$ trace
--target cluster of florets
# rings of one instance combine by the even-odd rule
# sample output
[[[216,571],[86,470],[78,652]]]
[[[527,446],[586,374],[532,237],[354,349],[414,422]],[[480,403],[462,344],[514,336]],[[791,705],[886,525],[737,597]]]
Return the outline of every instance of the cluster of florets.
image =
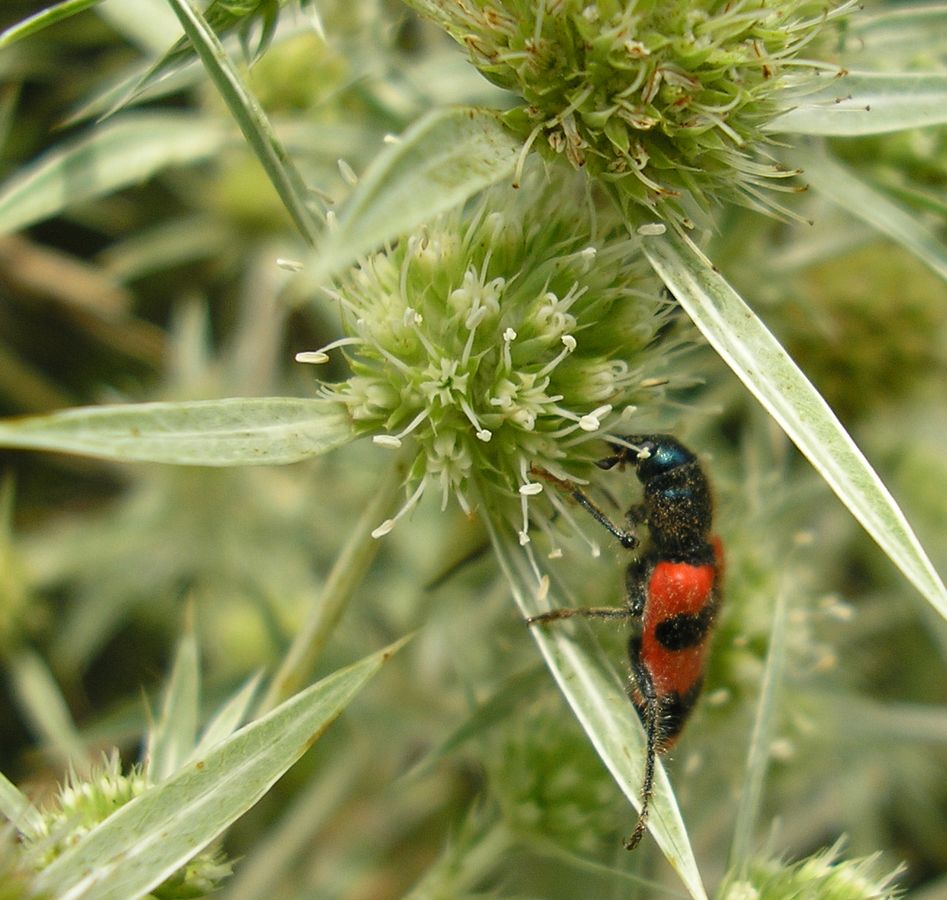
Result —
[[[51,863],[83,836],[108,818],[111,814],[143,793],[151,784],[143,768],[136,766],[123,774],[118,754],[114,753],[85,777],[72,771],[54,801],[38,812],[33,828],[25,831],[22,838],[21,866],[38,871]],[[210,850],[198,854],[155,889],[153,893],[164,900],[201,896],[214,891],[231,872],[231,866],[218,851]]]
[[[657,399],[656,374],[668,372],[674,346],[652,347],[657,333],[666,324],[670,302],[660,296],[641,256],[638,240],[617,229],[607,212],[596,211],[579,178],[571,177],[545,185],[537,178],[518,192],[505,185],[491,190],[472,211],[445,216],[387,250],[369,257],[339,281],[334,291],[348,336],[330,346],[347,345],[352,375],[346,382],[326,388],[327,394],[345,403],[357,428],[383,446],[396,447],[411,439],[418,450],[410,476],[417,489],[405,512],[431,483],[438,486],[445,504],[452,493],[466,512],[472,508],[470,492],[527,496],[540,490],[530,473],[536,466],[562,473],[562,459],[591,463],[601,452],[601,445],[589,441],[607,433],[643,399]],[[321,352],[303,357],[315,361],[325,359]]]
[[[880,854],[849,860],[841,858],[842,840],[832,846],[794,864],[772,857],[760,856],[750,861],[739,879],[729,880],[719,891],[720,900],[757,900],[768,897],[831,897],[840,900],[859,900],[870,897],[893,898],[901,894],[893,885],[902,868],[884,871]]]
[[[762,154],[766,125],[793,104],[789,89],[799,88],[819,68],[837,69],[826,64],[798,58],[800,49],[815,38],[824,24],[851,4],[828,0],[760,0],[724,3],[714,0],[513,0],[503,4],[488,0],[416,0],[412,3],[467,47],[472,61],[489,80],[521,97],[524,102],[506,114],[506,122],[526,141],[549,153],[564,155],[574,166],[610,183],[627,212],[639,204],[666,218],[685,220],[688,209],[697,210],[716,198],[728,198],[763,207],[775,205],[761,188],[792,174]]]

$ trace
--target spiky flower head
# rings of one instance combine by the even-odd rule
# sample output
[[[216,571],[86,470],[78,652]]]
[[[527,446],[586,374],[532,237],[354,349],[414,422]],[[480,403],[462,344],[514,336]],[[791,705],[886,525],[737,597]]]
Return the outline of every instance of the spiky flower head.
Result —
[[[893,900],[903,893],[892,885],[902,868],[884,872],[880,864],[880,854],[853,860],[841,859],[841,840],[834,845],[792,865],[770,857],[761,857],[750,861],[743,876],[726,884],[720,892],[721,900],[781,900],[788,897],[824,900]]]
[[[535,172],[520,192],[504,184],[488,192],[473,210],[446,215],[386,251],[372,255],[339,281],[335,292],[348,336],[333,344],[350,348],[351,378],[325,392],[346,405],[357,428],[383,446],[396,447],[410,440],[417,450],[409,477],[416,489],[402,514],[412,507],[428,484],[436,486],[446,504],[452,493],[466,512],[473,508],[472,495],[498,503],[514,499],[524,515],[521,538],[524,542],[526,498],[542,490],[530,472],[536,466],[563,477],[578,474],[602,453],[601,437],[621,425],[639,403],[660,401],[659,377],[671,370],[675,343],[653,344],[671,309],[644,263],[637,237],[630,237],[607,212],[596,211],[581,179],[571,175],[547,184]],[[298,358],[314,362],[326,359],[320,350]]]
[[[51,863],[80,838],[105,820],[114,812],[144,792],[151,785],[142,767],[133,767],[127,774],[123,773],[118,753],[112,753],[101,766],[95,767],[86,777],[71,772],[52,803],[40,810],[34,829],[25,832],[22,837],[22,856],[37,872]],[[201,897],[215,890],[221,881],[230,874],[231,866],[218,851],[205,851],[197,855],[153,890],[150,896],[166,900]]]
[[[659,215],[679,221],[716,198],[730,198],[764,209],[774,205],[760,188],[791,174],[763,154],[767,124],[794,104],[789,91],[810,80],[819,62],[799,59],[799,51],[816,37],[825,23],[851,5],[840,0],[550,0],[408,0],[415,9],[437,22],[468,49],[472,62],[489,80],[521,97],[523,102],[505,115],[507,123],[525,140],[547,154],[562,154],[575,166],[608,183],[628,213],[638,204]]]
[[[615,842],[615,829],[619,827],[622,802],[616,798],[613,781],[585,736],[574,720],[563,721],[563,712],[560,699],[547,694],[524,703],[510,719],[510,728],[492,730],[487,746],[489,750],[485,763],[492,793],[497,799],[507,825],[518,835],[554,841],[558,845],[590,856]]]

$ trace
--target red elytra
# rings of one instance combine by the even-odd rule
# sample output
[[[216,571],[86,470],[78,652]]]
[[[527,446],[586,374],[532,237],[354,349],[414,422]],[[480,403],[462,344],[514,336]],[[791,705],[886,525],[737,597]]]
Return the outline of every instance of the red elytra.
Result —
[[[672,617],[683,614],[698,616],[712,600],[716,577],[716,567],[711,565],[694,566],[687,563],[660,561],[655,565],[648,583],[647,598],[642,623],[642,661],[650,673],[658,697],[676,692],[683,697],[702,676],[709,640],[707,635],[696,645],[677,650],[668,649],[658,638],[656,632],[659,625]]]

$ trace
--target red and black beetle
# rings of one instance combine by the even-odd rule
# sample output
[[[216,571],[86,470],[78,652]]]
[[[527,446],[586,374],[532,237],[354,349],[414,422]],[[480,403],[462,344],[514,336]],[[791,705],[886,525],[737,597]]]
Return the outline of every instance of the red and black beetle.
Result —
[[[639,819],[625,845],[630,851],[640,842],[645,830],[653,782],[655,756],[673,746],[699,696],[712,628],[719,605],[723,563],[721,541],[711,534],[713,506],[709,483],[695,455],[669,434],[625,436],[610,444],[613,454],[597,463],[603,470],[633,464],[644,489],[643,501],[627,511],[629,529],[619,528],[584,492],[570,482],[549,478],[592,514],[626,549],[634,549],[640,544],[634,526],[647,525],[651,539],[644,553],[629,564],[626,573],[626,607],[559,609],[528,619],[530,625],[575,616],[636,619],[638,626],[627,644],[633,678],[629,693],[647,732],[647,753]]]

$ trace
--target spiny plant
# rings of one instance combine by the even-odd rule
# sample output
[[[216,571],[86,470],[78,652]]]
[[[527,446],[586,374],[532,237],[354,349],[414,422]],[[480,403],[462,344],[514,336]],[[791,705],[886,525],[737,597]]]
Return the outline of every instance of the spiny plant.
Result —
[[[102,198],[174,164],[203,162],[231,146],[219,112],[194,122],[121,109],[169,90],[202,70],[186,64],[197,58],[256,154],[301,237],[282,239],[283,296],[324,340],[292,341],[298,360],[330,366],[315,395],[98,405],[0,423],[0,443],[115,460],[213,466],[281,464],[343,450],[348,477],[323,490],[334,503],[351,505],[351,486],[369,481],[379,458],[392,456],[371,500],[348,535],[324,594],[298,625],[298,635],[276,662],[263,708],[276,707],[310,678],[317,659],[359,639],[335,630],[379,543],[402,563],[428,546],[441,527],[424,498],[477,519],[489,536],[505,592],[513,592],[523,616],[553,605],[583,605],[602,575],[578,585],[575,537],[588,531],[573,510],[536,471],[600,488],[595,462],[605,437],[661,429],[687,432],[713,452],[724,527],[742,536],[728,554],[727,603],[702,722],[731,751],[720,754],[718,775],[743,786],[734,821],[727,882],[739,897],[759,890],[819,890],[835,874],[862,891],[889,891],[857,862],[835,865],[826,853],[801,863],[755,862],[752,836],[765,807],[765,776],[773,788],[812,798],[812,767],[778,765],[799,741],[812,740],[806,711],[828,708],[793,667],[807,667],[854,693],[816,638],[812,578],[794,578],[789,501],[761,474],[761,457],[820,513],[811,484],[751,413],[680,310],[787,433],[888,556],[941,614],[947,612],[944,587],[889,493],[805,375],[730,285],[720,269],[755,288],[763,265],[747,256],[753,239],[785,251],[770,281],[791,285],[793,248],[800,248],[806,272],[823,254],[845,259],[838,233],[851,227],[830,205],[891,237],[943,279],[946,255],[935,233],[944,211],[928,198],[924,208],[934,225],[905,214],[899,196],[884,193],[884,167],[868,172],[840,162],[839,138],[944,123],[945,77],[916,64],[935,45],[929,10],[862,16],[849,4],[412,0],[409,4],[460,44],[475,69],[455,77],[456,93],[469,105],[449,108],[422,65],[445,65],[444,46],[416,23],[399,33],[381,4],[321,4],[318,25],[337,50],[313,52],[333,90],[320,91],[314,152],[305,115],[293,117],[300,131],[273,127],[255,97],[251,79],[219,44],[239,32],[247,59],[269,48],[268,62],[277,62],[287,3],[212,3],[202,15],[188,0],[169,0],[187,43],[163,38],[159,49],[78,115],[112,113],[103,124],[16,172],[0,190],[0,222],[9,231]],[[566,628],[533,636],[602,761],[634,804],[641,775],[643,738],[629,706],[613,655]],[[540,831],[529,827],[531,806],[572,804],[566,789],[542,793],[512,764],[496,805],[471,818],[417,888],[436,883],[446,896],[489,883],[517,841],[545,854]],[[710,845],[720,858],[719,807],[705,769],[687,828],[662,770],[651,821],[656,842],[690,895],[704,896],[699,856]],[[507,639],[483,581],[458,593],[480,617],[457,642],[484,666],[476,671],[499,697],[496,645]],[[825,512],[827,538],[813,551],[805,572],[831,573],[858,594],[857,576],[837,570],[855,558],[846,529]],[[402,608],[398,562],[363,593],[380,601],[359,623],[384,631]],[[13,52],[43,37],[43,29],[95,3],[59,4],[6,30],[0,44]],[[745,219],[729,205],[775,210],[784,219],[830,221],[834,239],[815,249],[786,224]],[[474,707],[468,741],[529,702],[520,684],[511,701]],[[371,719],[386,722],[410,704],[417,685],[400,683]],[[582,822],[595,836],[617,836],[622,823],[596,824],[594,815],[532,816],[532,822]],[[403,132],[367,165],[365,152],[386,128]],[[299,376],[272,378],[275,391],[314,392]],[[521,758],[547,765],[528,741],[507,743]],[[737,722],[751,735],[744,761],[735,757]],[[782,705],[781,682],[802,690],[798,704]],[[225,234],[248,251],[260,247],[231,226]],[[339,155],[355,161],[330,176],[325,162]],[[428,710],[447,702],[433,691],[416,705]],[[852,355],[859,372],[872,371],[878,359]],[[361,436],[375,444],[372,457],[351,446]],[[779,303],[768,311],[777,327],[787,324]],[[757,498],[746,514],[731,497]],[[331,516],[329,502],[315,504],[313,516]],[[269,567],[260,567],[260,593],[267,592]],[[490,778],[504,779],[504,767],[491,761]],[[579,843],[590,854],[608,842]],[[297,13],[315,13],[313,4],[297,4]]]

